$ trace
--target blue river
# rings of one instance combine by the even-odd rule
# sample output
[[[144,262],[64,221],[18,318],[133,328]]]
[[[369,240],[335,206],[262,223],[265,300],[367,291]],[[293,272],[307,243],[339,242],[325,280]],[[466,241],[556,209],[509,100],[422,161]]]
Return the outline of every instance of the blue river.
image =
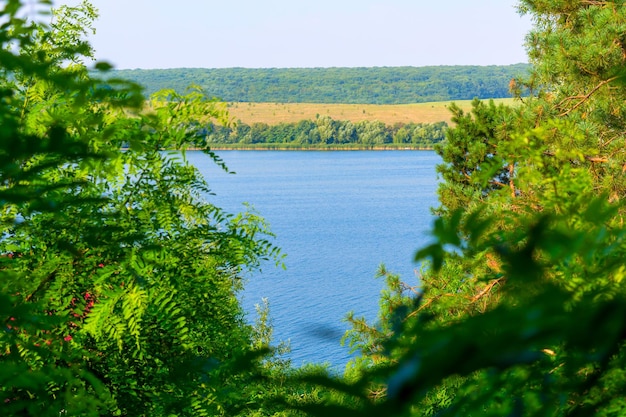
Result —
[[[292,350],[288,355],[294,366],[310,363],[325,363],[341,371],[351,356],[348,347],[339,343],[349,325],[344,320],[349,311],[373,321],[377,318],[379,295],[384,283],[374,277],[381,263],[412,285],[418,284],[417,265],[412,261],[415,251],[428,243],[433,219],[430,208],[437,206],[435,166],[441,159],[432,151],[220,151],[219,155],[234,174],[225,173],[201,152],[188,152],[187,157],[205,176],[214,195],[208,195],[207,199],[217,206],[234,213],[245,209],[242,203],[249,203],[269,224],[276,237],[274,241],[286,255],[284,269],[275,267],[273,263],[264,264],[262,270],[249,275],[241,300],[251,322],[255,319],[255,304],[260,304],[265,297],[269,300],[275,342],[288,341]]]

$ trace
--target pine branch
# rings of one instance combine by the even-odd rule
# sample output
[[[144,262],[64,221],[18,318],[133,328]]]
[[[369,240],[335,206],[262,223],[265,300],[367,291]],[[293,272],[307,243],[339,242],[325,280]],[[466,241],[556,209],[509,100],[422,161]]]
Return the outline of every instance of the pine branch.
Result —
[[[584,95],[574,96],[568,97],[564,99],[559,103],[557,107],[561,107],[565,102],[573,100],[580,99],[573,107],[563,113],[559,114],[559,117],[563,117],[575,110],[582,105],[596,92],[603,86],[617,79],[619,76],[615,76],[601,82],[592,89],[588,94]]]
[[[477,294],[473,297],[472,296],[471,302],[474,303],[478,301],[482,298],[489,293],[490,293],[494,286],[495,286],[505,279],[503,276],[502,278],[494,279]]]

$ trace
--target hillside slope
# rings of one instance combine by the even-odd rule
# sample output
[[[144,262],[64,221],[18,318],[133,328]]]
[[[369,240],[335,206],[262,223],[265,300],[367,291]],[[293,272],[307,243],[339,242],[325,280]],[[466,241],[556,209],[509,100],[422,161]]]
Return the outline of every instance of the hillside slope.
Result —
[[[147,95],[160,89],[172,88],[181,93],[191,84],[199,85],[210,95],[229,102],[308,103],[389,104],[403,104],[458,100],[470,100],[474,98],[510,98],[509,83],[511,79],[526,75],[529,69],[527,63],[505,66],[450,66],[414,67],[331,68],[279,68],[261,69],[239,68],[209,69],[191,69],[187,68],[142,70],[115,70],[113,76],[132,80],[144,85]]]
[[[448,106],[453,102],[465,111],[471,111],[471,100],[447,101],[423,103],[383,105],[363,104],[289,103],[244,103],[234,102],[228,103],[228,111],[233,121],[238,121],[251,125],[255,123],[264,123],[271,126],[283,123],[296,123],[302,120],[314,120],[322,116],[327,116],[335,120],[350,121],[354,123],[361,121],[379,121],[391,126],[395,124],[444,122],[451,124],[452,113],[448,110]],[[514,105],[518,102],[511,98],[506,99],[495,99],[495,103],[504,103],[508,105]]]

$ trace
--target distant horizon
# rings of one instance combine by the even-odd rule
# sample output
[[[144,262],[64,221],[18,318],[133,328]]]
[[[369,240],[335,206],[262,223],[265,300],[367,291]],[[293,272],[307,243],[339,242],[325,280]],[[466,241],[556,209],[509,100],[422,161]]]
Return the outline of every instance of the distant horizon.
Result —
[[[184,66],[178,67],[154,68],[121,68],[115,67],[111,70],[122,70],[126,71],[141,70],[166,70],[189,69],[203,69],[218,70],[222,69],[226,70],[231,69],[248,69],[253,70],[257,69],[261,70],[270,69],[344,69],[342,68],[351,69],[384,68],[425,68],[448,67],[506,67],[520,65],[532,65],[528,62],[516,62],[518,63],[504,64],[452,64],[430,65],[383,65],[361,66],[323,66],[301,67],[246,67],[242,66],[222,67],[188,67]]]
[[[530,16],[520,16],[516,8],[517,0],[442,0],[435,2],[417,2],[410,0],[263,0],[230,0],[226,2],[211,2],[191,0],[174,4],[167,0],[89,0],[101,12],[94,24],[97,33],[88,37],[96,52],[96,60],[109,62],[118,69],[221,68],[287,68],[378,67],[474,65],[482,66],[505,65],[528,61],[524,42],[532,24]],[[55,5],[76,5],[82,0],[54,0]]]

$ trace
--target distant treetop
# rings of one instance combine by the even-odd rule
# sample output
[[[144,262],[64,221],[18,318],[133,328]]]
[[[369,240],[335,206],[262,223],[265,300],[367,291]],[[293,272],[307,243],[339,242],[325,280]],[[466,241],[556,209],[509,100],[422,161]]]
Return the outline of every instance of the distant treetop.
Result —
[[[207,94],[229,102],[281,102],[384,104],[403,104],[424,102],[511,97],[510,88],[511,80],[526,76],[531,67],[527,63],[504,66],[455,66],[397,67],[323,68],[262,68],[258,69],[244,68],[204,69],[199,68],[115,70],[114,76],[131,80],[144,86],[147,95],[164,88],[171,88],[181,93],[191,84],[199,85]]]

